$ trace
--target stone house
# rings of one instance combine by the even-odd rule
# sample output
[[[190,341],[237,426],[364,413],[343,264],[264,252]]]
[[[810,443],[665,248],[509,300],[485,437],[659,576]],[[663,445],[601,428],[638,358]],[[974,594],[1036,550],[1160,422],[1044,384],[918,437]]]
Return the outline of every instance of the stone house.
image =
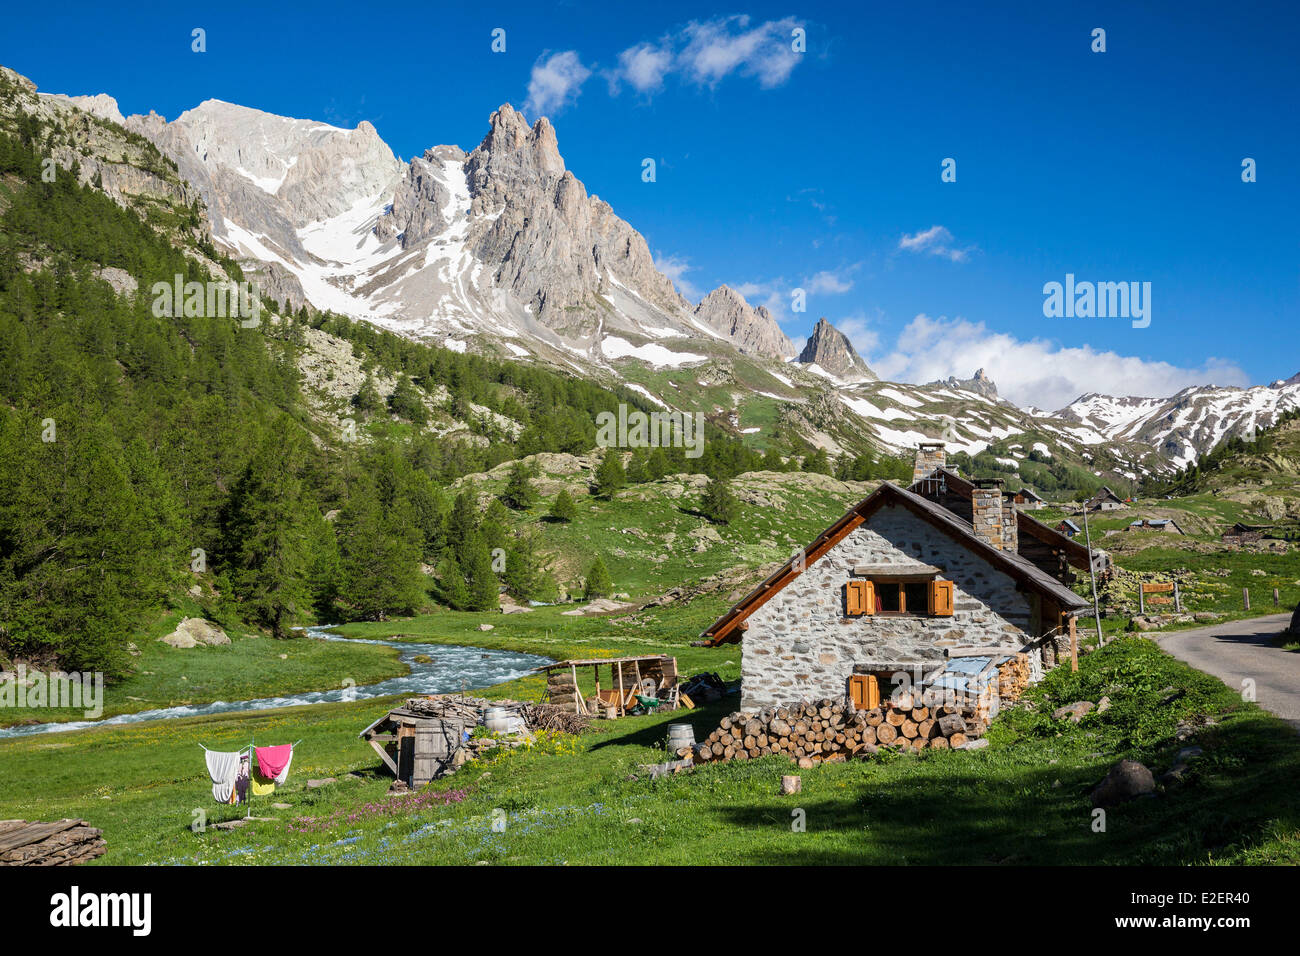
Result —
[[[931,444],[911,490],[886,483],[854,507],[728,611],[702,635],[709,646],[742,643],[742,709],[757,709],[796,700],[846,696],[850,677],[861,675],[886,683],[900,672],[934,671],[950,656],[1027,652],[1035,675],[1057,660],[1063,641],[1073,634],[1075,618],[1089,605],[1062,581],[1072,559],[1088,566],[1087,550],[1039,522],[1022,536],[1021,516],[997,481],[971,483],[944,469]],[[944,498],[955,504],[964,491],[968,519],[945,505]],[[1056,549],[1043,547],[1040,529],[1055,539]],[[1034,557],[1020,552],[1020,540],[1031,540]]]
[[[1025,510],[1039,510],[1045,507],[1047,502],[1032,489],[1026,486],[1015,493],[1013,500],[1016,505]]]
[[[1116,510],[1125,507],[1125,502],[1112,490],[1104,485],[1097,493],[1084,504],[1083,509],[1089,511],[1107,511]]]

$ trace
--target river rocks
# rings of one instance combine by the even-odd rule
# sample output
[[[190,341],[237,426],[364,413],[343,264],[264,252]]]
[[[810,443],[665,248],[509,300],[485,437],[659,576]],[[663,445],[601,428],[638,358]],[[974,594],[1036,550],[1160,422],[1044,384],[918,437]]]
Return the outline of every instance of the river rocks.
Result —
[[[1105,778],[1090,794],[1093,807],[1112,807],[1140,796],[1153,793],[1156,786],[1154,777],[1150,769],[1140,762],[1124,759],[1115,764]]]
[[[158,640],[177,649],[188,649],[201,645],[212,646],[227,645],[231,643],[229,638],[220,627],[201,618],[184,618],[174,631]]]

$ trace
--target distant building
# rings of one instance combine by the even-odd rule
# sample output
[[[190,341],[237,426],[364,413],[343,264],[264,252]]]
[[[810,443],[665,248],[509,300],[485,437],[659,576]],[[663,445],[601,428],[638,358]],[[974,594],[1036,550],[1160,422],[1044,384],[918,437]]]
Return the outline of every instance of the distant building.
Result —
[[[1072,520],[1064,519],[1057,525],[1055,530],[1071,538],[1081,533],[1081,530]]]
[[[1127,530],[1147,530],[1165,533],[1184,535],[1183,529],[1172,519],[1144,519],[1135,520],[1129,524]]]
[[[1016,505],[1025,510],[1038,510],[1046,506],[1046,501],[1031,489],[1027,487],[1022,487],[1019,491],[1015,493],[1013,499]]]
[[[1101,490],[1084,504],[1084,510],[1091,511],[1105,511],[1116,510],[1125,506],[1125,502],[1109,487],[1103,486]]]
[[[1240,545],[1257,541],[1273,536],[1272,531],[1273,525],[1251,525],[1238,522],[1223,532],[1220,539],[1224,543],[1241,546]]]

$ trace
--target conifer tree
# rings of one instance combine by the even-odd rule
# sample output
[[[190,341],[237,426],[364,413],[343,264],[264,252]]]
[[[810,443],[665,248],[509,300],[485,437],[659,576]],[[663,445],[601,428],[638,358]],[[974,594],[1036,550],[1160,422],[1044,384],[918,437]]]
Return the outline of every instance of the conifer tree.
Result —
[[[711,521],[720,524],[728,524],[738,515],[739,504],[726,481],[710,479],[703,492],[700,509],[702,514]]]
[[[608,570],[599,554],[589,568],[584,583],[584,596],[586,600],[592,600],[603,597],[608,597],[613,591],[613,584]]]
[[[596,495],[605,498],[609,498],[626,485],[626,476],[620,460],[621,454],[615,449],[606,449],[595,476],[594,487]]]
[[[557,521],[567,523],[572,521],[576,516],[576,506],[567,489],[563,489],[557,494],[548,516]]]
[[[530,509],[537,503],[538,495],[531,481],[529,471],[522,461],[516,461],[510,471],[505,488],[499,499],[512,509],[519,511]]]

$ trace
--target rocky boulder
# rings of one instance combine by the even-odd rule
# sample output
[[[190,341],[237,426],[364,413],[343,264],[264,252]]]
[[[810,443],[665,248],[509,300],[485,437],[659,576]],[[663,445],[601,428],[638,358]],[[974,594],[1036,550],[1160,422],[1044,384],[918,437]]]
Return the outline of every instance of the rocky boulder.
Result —
[[[179,649],[186,649],[201,645],[214,646],[231,644],[230,639],[220,627],[201,618],[184,618],[172,633],[160,638],[159,641]]]
[[[1112,807],[1144,795],[1153,793],[1156,785],[1154,777],[1150,769],[1139,762],[1125,759],[1115,764],[1105,778],[1090,794],[1093,807]]]

